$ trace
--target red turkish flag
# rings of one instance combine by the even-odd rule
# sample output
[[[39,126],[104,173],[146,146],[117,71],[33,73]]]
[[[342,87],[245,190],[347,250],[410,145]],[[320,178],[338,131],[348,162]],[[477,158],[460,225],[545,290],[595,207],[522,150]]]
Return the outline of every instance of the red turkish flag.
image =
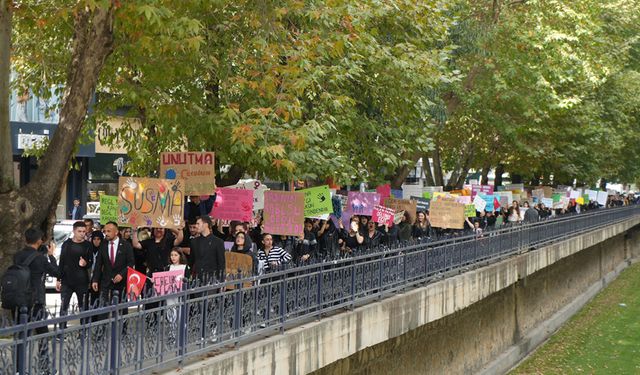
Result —
[[[130,267],[127,267],[127,296],[129,297],[133,295],[135,298],[139,297],[144,287],[147,277],[146,275],[137,271]]]
[[[498,199],[494,197],[494,210],[497,211],[501,206]]]

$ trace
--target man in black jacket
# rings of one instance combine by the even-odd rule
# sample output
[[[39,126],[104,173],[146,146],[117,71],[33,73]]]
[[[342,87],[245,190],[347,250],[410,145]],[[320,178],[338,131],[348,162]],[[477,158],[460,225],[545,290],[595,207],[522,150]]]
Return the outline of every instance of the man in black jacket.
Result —
[[[73,226],[73,235],[62,244],[59,263],[60,276],[57,281],[56,288],[61,294],[61,305],[60,316],[67,315],[70,301],[73,294],[75,293],[81,310],[85,310],[87,305],[87,295],[89,283],[89,271],[93,259],[91,243],[85,240],[86,234],[86,228],[85,223],[81,221],[77,221]],[[60,325],[64,328],[66,324]]]
[[[193,239],[191,243],[191,253],[189,259],[189,265],[193,274],[201,284],[208,283],[214,279],[220,282],[224,281],[226,261],[225,260],[225,250],[223,240],[212,234],[212,229],[213,225],[209,216],[202,216],[197,219],[196,223],[200,236]]]
[[[133,249],[129,243],[121,240],[118,236],[118,225],[114,222],[108,222],[104,228],[105,239],[102,242],[96,258],[96,262],[92,279],[92,289],[96,292],[100,291],[100,298],[102,303],[107,304],[110,302],[114,292],[118,292],[120,301],[124,300],[125,295],[127,272],[127,267],[134,267],[134,261]]]
[[[55,248],[55,244],[51,242],[47,247],[48,259],[44,254],[36,256],[29,266],[31,273],[32,302],[28,308],[30,313],[30,317],[37,320],[46,318],[45,317],[46,291],[44,281],[46,274],[59,278],[59,270],[54,256]],[[14,264],[21,264],[34,253],[39,252],[42,244],[43,232],[36,228],[30,228],[25,231],[25,238],[26,246],[14,255]],[[35,329],[37,334],[45,333],[49,330],[46,326]]]

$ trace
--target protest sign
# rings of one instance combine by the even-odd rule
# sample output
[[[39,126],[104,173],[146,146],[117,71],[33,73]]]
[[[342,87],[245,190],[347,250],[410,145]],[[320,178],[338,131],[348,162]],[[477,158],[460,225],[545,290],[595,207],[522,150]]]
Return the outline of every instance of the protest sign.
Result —
[[[402,199],[403,195],[403,193],[402,189],[391,189],[391,197],[398,198],[398,199]]]
[[[431,203],[430,218],[431,227],[443,228],[462,229],[464,228],[465,214],[465,205],[458,203],[451,199],[445,199],[443,198]]]
[[[543,186],[542,188],[544,191],[544,198],[552,198],[553,190],[553,188],[548,186]]]
[[[253,266],[253,260],[251,256],[246,254],[234,252],[225,252],[225,272],[227,276],[227,280],[229,280],[229,276],[234,277],[245,277],[253,274],[254,267]],[[231,290],[236,289],[236,284],[226,285],[226,290]],[[245,288],[251,287],[251,282],[246,282],[242,285]]]
[[[184,227],[184,206],[185,202],[183,189],[184,183],[181,179],[171,180],[150,178],[128,177],[119,177],[118,212],[118,224],[128,224],[134,226],[178,229]]]
[[[554,203],[552,198],[542,198],[541,201],[542,204],[544,204],[544,206],[548,208],[552,208]]]
[[[110,221],[118,223],[119,209],[118,200],[118,196],[100,195],[100,221],[101,225],[103,225]],[[122,226],[129,226],[129,224],[122,224]]]
[[[590,201],[597,201],[597,199],[598,191],[594,190],[586,190],[585,193],[586,194],[588,195]]]
[[[584,205],[585,203],[585,198],[583,197],[578,197],[576,200],[575,198],[575,202],[580,205]]]
[[[395,212],[394,210],[380,205],[376,205],[373,210],[372,221],[373,221],[381,225],[386,225],[389,227],[393,226],[393,223]]]
[[[430,204],[430,200],[428,199],[415,196],[413,196],[409,199],[416,201],[416,207],[417,211],[421,211],[425,212],[429,210]]]
[[[491,212],[495,210],[494,205],[494,200],[496,192],[494,192],[494,195],[490,195],[478,194],[479,197],[485,201],[485,206],[484,210],[488,212]]]
[[[230,186],[226,186],[226,188],[238,189],[253,190],[253,210],[255,211],[260,210],[264,208],[264,192],[269,190],[269,188],[258,180],[250,180]]]
[[[411,223],[415,222],[416,217],[417,213],[417,202],[413,200],[409,200],[393,198],[387,198],[384,203],[384,207],[385,206],[394,210],[397,212],[401,211],[405,211],[409,213]]]
[[[421,185],[412,185],[404,184],[406,185],[402,185],[402,198],[405,199],[410,199],[411,196],[422,196],[423,192],[423,186]]]
[[[572,199],[576,199],[580,197],[581,195],[580,191],[576,190],[572,190],[569,197]]]
[[[184,276],[185,270],[183,269],[174,270],[162,272],[156,272],[152,273],[152,278],[154,289],[157,295],[164,295],[178,292],[182,290],[182,284]]]
[[[492,195],[494,192],[494,186],[490,185],[472,185],[471,192],[471,197],[473,198],[479,193],[481,193],[487,195]]]
[[[347,210],[349,211],[354,215],[361,215],[370,216],[372,215],[374,206],[380,203],[380,196],[378,193],[366,192],[358,192],[350,191],[348,194]]]
[[[555,203],[560,202],[561,198],[563,195],[560,193],[554,193],[552,196],[553,202]]]
[[[598,191],[597,194],[597,202],[599,205],[606,206],[608,196],[607,192],[603,191]]]
[[[212,218],[226,220],[237,220],[245,222],[250,222],[253,216],[253,191],[251,190],[236,189],[232,188],[216,188],[216,198],[210,215]]]
[[[184,193],[187,195],[211,195],[215,190],[215,175],[214,152],[162,152],[160,160],[160,177],[168,179],[180,179],[184,180]]]
[[[545,198],[544,191],[544,189],[540,188],[542,189],[536,189],[532,190],[532,197],[537,197],[539,202],[540,200],[541,202],[542,198]]]
[[[465,217],[476,217],[476,206],[473,204],[465,204]]]
[[[510,191],[519,193],[523,191],[524,191],[524,184],[520,183],[521,184],[510,184],[504,185],[504,191]]]
[[[422,196],[425,198],[430,199],[432,199],[434,191],[435,192],[441,192],[443,191],[443,187],[441,186],[426,186],[428,187],[423,187],[423,192]]]
[[[391,196],[391,188],[389,184],[385,184],[385,185],[378,186],[376,189],[376,192],[381,195],[380,196],[381,201]]]
[[[583,201],[584,203],[581,204],[589,204],[590,202],[590,198],[591,198],[589,194],[584,194],[582,195]],[[597,191],[596,193],[596,200],[597,198]]]
[[[314,187],[302,190],[299,192],[304,194],[305,205],[304,212],[305,217],[314,218],[319,218],[323,215],[327,215],[333,213],[333,206],[328,185],[324,185],[322,186]]]
[[[472,200],[471,201],[471,196],[467,196],[469,195],[465,196],[461,196],[455,197],[456,202],[464,204],[471,204]]]
[[[485,200],[480,195],[476,195],[476,196],[473,201],[474,207],[475,207],[477,211],[484,211],[486,207],[487,204]]]
[[[273,191],[265,191],[264,218],[264,232],[273,234],[299,236],[304,235],[304,194],[297,192]]]

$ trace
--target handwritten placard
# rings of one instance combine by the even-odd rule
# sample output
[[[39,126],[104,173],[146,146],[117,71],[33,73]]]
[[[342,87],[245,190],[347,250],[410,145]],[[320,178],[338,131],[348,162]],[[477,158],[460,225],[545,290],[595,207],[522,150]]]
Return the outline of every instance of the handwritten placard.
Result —
[[[304,213],[305,217],[316,218],[333,213],[333,205],[330,191],[328,185],[313,187],[299,191],[303,193],[305,202]]]
[[[431,203],[430,218],[431,226],[441,228],[462,229],[464,228],[465,214],[465,205],[457,202],[451,199],[442,198]]]
[[[476,217],[476,206],[473,204],[465,204],[464,207],[465,217]]]
[[[395,211],[387,207],[376,205],[373,211],[372,221],[382,225],[386,225],[390,227],[393,226]]]
[[[117,196],[101,195],[100,198],[100,223],[103,225],[111,221],[118,223],[118,210],[119,212],[118,198]]]
[[[119,205],[118,223],[144,227],[171,228],[182,228],[184,224],[183,216],[184,212],[184,182],[180,179],[172,180],[149,178],[127,177],[120,177],[119,182],[118,207]]]
[[[393,198],[387,198],[384,202],[385,206],[392,209],[397,212],[401,211],[405,211],[409,214],[411,223],[415,222],[417,213],[417,202],[414,200],[409,200]]]
[[[162,272],[156,272],[152,274],[152,279],[154,288],[157,295],[163,295],[177,292],[182,290],[182,284],[184,276],[185,270],[184,269],[180,270],[174,270]]]
[[[214,152],[162,152],[160,160],[160,177],[168,179],[182,179],[185,183],[184,191],[186,195],[211,195],[215,190],[215,173]]]
[[[255,211],[260,210],[264,208],[264,192],[270,189],[258,180],[250,180],[240,183],[234,185],[226,186],[226,188],[251,190],[253,193],[253,210]]]
[[[351,212],[353,216],[354,215],[360,215],[371,216],[373,213],[374,206],[380,204],[380,194],[371,192],[358,192],[350,191],[348,194],[347,211]]]
[[[299,236],[304,235],[304,194],[299,192],[271,191],[265,191],[264,219],[264,232],[273,234]]]
[[[216,188],[216,198],[210,216],[216,219],[229,220],[237,220],[245,222],[250,222],[252,218],[253,208],[253,191],[251,190],[236,189],[232,188]]]
[[[416,201],[416,210],[419,211],[425,212],[429,210],[430,206],[430,200],[422,197],[412,196],[411,195],[410,199]]]
[[[390,184],[386,184],[384,185],[383,185],[376,187],[376,192],[381,195],[380,196],[381,201],[391,196],[391,189]]]

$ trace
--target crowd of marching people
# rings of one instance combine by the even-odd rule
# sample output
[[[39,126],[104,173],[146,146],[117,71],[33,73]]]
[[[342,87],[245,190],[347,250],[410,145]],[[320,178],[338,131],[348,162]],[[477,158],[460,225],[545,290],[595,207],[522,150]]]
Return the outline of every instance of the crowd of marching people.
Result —
[[[380,225],[367,216],[353,215],[346,224],[341,220],[305,219],[303,236],[283,236],[265,232],[261,213],[257,212],[253,222],[232,221],[228,224],[208,217],[214,197],[204,200],[199,197],[191,197],[185,208],[186,227],[182,230],[158,228],[120,228],[115,222],[103,223],[101,227],[90,219],[74,222],[72,235],[63,244],[57,264],[53,255],[53,245],[43,246],[42,232],[32,228],[25,233],[26,247],[15,255],[15,264],[27,263],[31,270],[31,311],[43,310],[45,302],[45,289],[41,281],[46,273],[57,278],[56,288],[61,294],[61,316],[66,314],[74,293],[82,310],[100,303],[108,304],[116,290],[121,298],[131,291],[127,285],[128,270],[133,269],[142,275],[148,276],[145,289],[151,291],[150,278],[153,273],[180,269],[184,271],[184,281],[196,281],[200,283],[221,282],[235,271],[226,269],[225,252],[249,255],[253,266],[241,276],[257,275],[288,268],[363,254],[416,241],[425,242],[474,234],[478,236],[495,229],[537,222],[564,215],[576,214],[601,207],[594,201],[581,205],[572,200],[566,207],[554,209],[540,203],[532,204],[515,200],[507,207],[503,206],[497,211],[480,211],[473,217],[465,219],[465,229],[444,229],[431,227],[429,210],[417,211],[414,221],[407,211],[396,215],[393,225]],[[618,206],[636,203],[636,198],[629,196],[610,196],[607,206]],[[5,300],[2,307],[16,309],[17,305]],[[48,258],[35,255],[42,252],[49,254]]]

